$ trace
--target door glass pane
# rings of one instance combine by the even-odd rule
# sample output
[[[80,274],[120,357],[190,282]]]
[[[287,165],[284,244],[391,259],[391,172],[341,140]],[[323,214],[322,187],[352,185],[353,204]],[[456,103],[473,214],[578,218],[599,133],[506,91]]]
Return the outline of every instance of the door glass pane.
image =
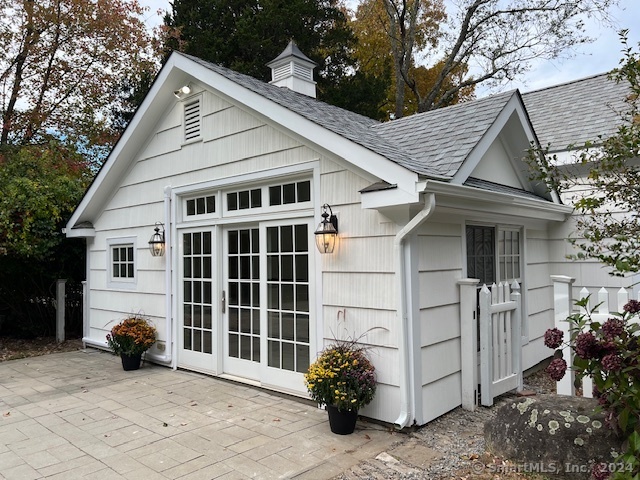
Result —
[[[266,234],[272,238],[272,244],[268,245],[267,270],[268,350],[268,366],[293,371],[304,372],[308,368],[310,355],[309,342],[309,281],[308,226],[305,224],[281,226]]]
[[[212,332],[210,331],[205,331],[207,330],[203,331],[203,352],[209,354],[213,353],[212,352]]]
[[[259,324],[260,294],[259,271],[259,228],[246,228],[227,232],[229,247],[228,251],[229,273],[227,278],[230,307],[238,305],[243,308],[230,308],[228,316],[229,356],[256,362],[260,362],[260,333]],[[231,249],[233,241],[238,248]],[[261,191],[257,190],[257,194]]]
[[[306,315],[296,315],[296,342],[307,343],[309,342],[309,317]]]
[[[282,369],[294,371],[295,367],[294,346],[293,343],[282,342]]]
[[[183,280],[183,316],[182,320],[183,328],[183,349],[210,354],[214,353],[212,341],[213,335],[212,305],[213,301],[213,258],[212,237],[211,232],[196,232],[194,233],[184,233],[182,241],[183,249],[182,260]]]
[[[293,252],[293,226],[282,226],[281,229],[281,233],[280,252]]]
[[[282,334],[281,338],[287,340],[294,340],[295,336],[294,329],[294,314],[288,313],[282,313]]]
[[[309,348],[304,345],[297,344],[296,347],[296,371],[300,373],[306,373],[308,369],[310,363],[309,356]]]
[[[276,368],[280,368],[280,343],[275,341],[268,341],[268,356],[269,354],[268,362],[269,366]]]
[[[295,278],[296,282],[304,282],[304,283],[308,282],[308,259],[307,255],[296,255],[295,262]]]
[[[282,255],[281,260],[281,276],[280,280],[285,281],[289,281],[289,282],[293,281],[293,255]]]

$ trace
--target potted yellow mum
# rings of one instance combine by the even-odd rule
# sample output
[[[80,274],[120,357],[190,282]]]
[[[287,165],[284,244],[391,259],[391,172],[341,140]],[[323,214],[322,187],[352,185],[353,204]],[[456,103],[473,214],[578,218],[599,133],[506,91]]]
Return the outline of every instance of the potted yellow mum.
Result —
[[[338,434],[349,434],[354,432],[358,410],[371,402],[375,396],[376,386],[375,368],[368,358],[364,347],[351,341],[337,341],[322,351],[315,362],[310,365],[307,372],[304,376],[306,386],[312,399],[326,406],[328,412],[331,431]]]

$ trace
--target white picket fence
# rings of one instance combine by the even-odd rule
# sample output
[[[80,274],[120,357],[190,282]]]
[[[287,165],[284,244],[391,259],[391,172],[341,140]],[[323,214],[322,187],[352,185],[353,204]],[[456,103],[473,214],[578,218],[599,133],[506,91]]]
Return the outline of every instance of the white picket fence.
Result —
[[[632,293],[623,288],[612,292],[616,298],[614,310],[610,309],[610,292],[603,287],[592,293],[586,288],[582,288],[577,296],[580,300],[589,297],[587,307],[580,307],[576,310],[576,301],[572,294],[572,286],[575,280],[571,277],[561,276],[551,276],[554,283],[554,295],[555,327],[563,331],[565,340],[569,339],[572,333],[570,324],[566,321],[567,317],[577,312],[584,313],[591,312],[591,319],[600,322],[605,322],[614,312],[622,312],[624,306],[632,297]],[[575,374],[571,368],[574,358],[574,351],[566,346],[562,351],[564,359],[569,367],[563,379],[557,382],[557,393],[572,396],[576,394],[575,381]],[[592,398],[593,384],[591,377],[585,376],[582,380],[582,396]],[[637,299],[640,300],[640,292]]]
[[[508,283],[493,284],[490,289],[484,284],[479,295],[480,316],[480,398],[482,406],[491,406],[495,397],[514,389],[521,390],[523,386],[522,369],[521,310],[521,297],[519,284],[515,280],[510,288]]]

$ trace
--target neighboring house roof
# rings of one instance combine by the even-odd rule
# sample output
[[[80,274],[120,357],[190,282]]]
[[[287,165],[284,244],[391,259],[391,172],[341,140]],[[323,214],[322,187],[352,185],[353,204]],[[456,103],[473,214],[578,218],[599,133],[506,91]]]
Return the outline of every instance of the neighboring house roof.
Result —
[[[522,94],[526,107],[541,145],[545,147],[550,144],[550,152],[565,151],[571,145],[578,147],[589,141],[597,143],[600,135],[605,138],[614,134],[622,121],[620,113],[628,109],[624,99],[630,94],[629,85],[623,81],[619,83],[609,78],[607,73],[594,76]]]

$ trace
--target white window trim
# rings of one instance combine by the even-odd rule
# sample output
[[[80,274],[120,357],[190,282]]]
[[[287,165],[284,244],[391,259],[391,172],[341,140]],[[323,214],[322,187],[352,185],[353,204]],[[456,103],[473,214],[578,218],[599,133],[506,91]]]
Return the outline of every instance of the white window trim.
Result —
[[[314,179],[319,175],[319,163],[314,161],[292,166],[284,167],[212,181],[173,188],[173,202],[178,206],[176,213],[181,217],[177,220],[179,226],[185,225],[195,226],[212,219],[217,219],[216,224],[231,221],[240,221],[249,217],[270,217],[274,215],[289,217],[297,212],[304,217],[306,212],[313,209],[316,196],[316,183]],[[309,180],[311,190],[309,201],[272,206],[269,205],[269,187],[286,183],[293,183]],[[227,193],[260,188],[263,202],[261,207],[229,211],[227,207]],[[216,195],[216,213],[190,216],[186,216],[186,201],[191,198],[208,195]]]
[[[114,289],[125,289],[132,290],[137,288],[138,273],[137,256],[138,258],[137,245],[137,237],[132,236],[128,237],[107,238],[106,242],[107,248],[106,255],[107,265],[106,269],[107,279],[107,287]],[[133,246],[133,260],[134,274],[133,278],[125,278],[113,277],[113,247],[122,247],[125,246]]]

